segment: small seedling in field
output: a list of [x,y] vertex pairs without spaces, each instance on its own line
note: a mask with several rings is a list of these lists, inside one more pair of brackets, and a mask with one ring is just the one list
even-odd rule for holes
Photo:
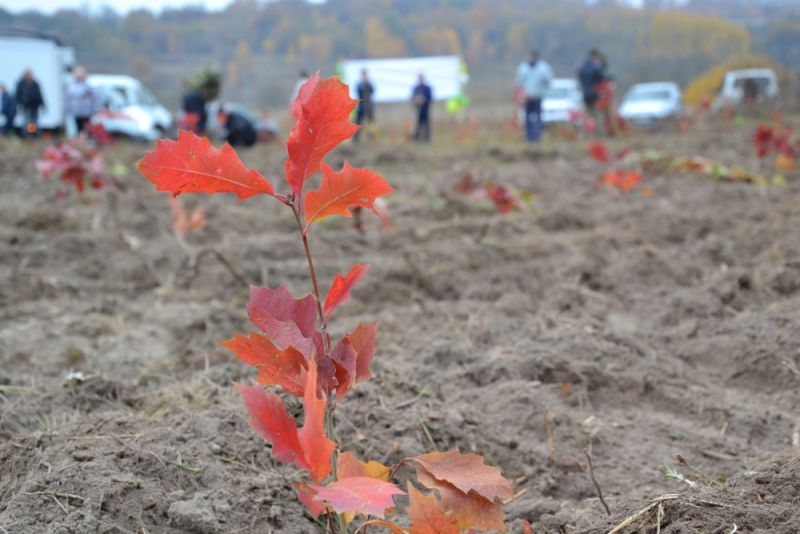
[[530,191],[519,190],[506,183],[483,178],[479,170],[475,168],[465,168],[458,182],[453,187],[455,192],[479,203],[488,203],[489,207],[498,213],[505,214],[517,211],[524,211],[533,203],[534,197]]
[[[623,193],[632,190],[643,182],[643,178],[640,171],[616,167],[606,170],[594,184],[594,189],[598,191],[603,184],[616,188]],[[605,143],[594,141],[589,144],[588,149],[589,153],[596,162],[605,165],[615,161],[619,162],[625,160],[633,151],[629,148],[623,148],[613,155]]]
[[[260,332],[237,335],[221,344],[258,371],[257,385],[238,386],[254,428],[272,446],[272,458],[306,472],[306,480],[294,483],[297,496],[314,518],[325,517],[321,525],[331,533],[365,532],[370,527],[383,527],[394,533],[435,533],[454,534],[471,529],[504,531],[503,500],[512,497],[510,484],[497,469],[484,465],[482,457],[452,451],[434,452],[404,459],[390,467],[374,461],[362,462],[351,452],[339,450],[334,429],[334,414],[338,403],[356,384],[369,378],[378,323],[360,324],[336,343],[328,333],[328,322],[369,268],[356,263],[346,275],[337,274],[323,300],[316,274],[308,236],[314,224],[334,215],[349,217],[354,207],[374,209],[376,200],[393,190],[382,177],[370,170],[353,168],[347,161],[338,173],[322,162],[326,154],[358,130],[348,119],[355,105],[346,86],[334,78],[322,80],[316,74],[302,87],[291,108],[297,121],[287,141],[288,157],[285,168],[289,191],[281,195],[259,172],[245,167],[228,144],[216,150],[207,139],[182,131],[176,141],[163,140],[138,163],[139,171],[160,190],[173,193],[235,193],[241,200],[256,195],[269,195],[291,209],[304,250],[312,289],[311,294],[296,299],[286,288],[251,288],[247,315]],[[262,385],[276,386],[303,401],[303,425],[299,428],[279,395],[265,391]],[[412,525],[409,530],[384,517],[395,507],[394,497],[408,494],[407,512]],[[414,467],[418,486],[409,481],[404,491],[392,482],[402,466]],[[315,191],[305,191],[306,181],[321,170],[321,186]]]
[[775,124],[759,124],[756,128],[752,140],[753,145],[756,150],[756,155],[760,160],[764,160],[769,156],[774,153],[775,157],[773,165],[776,172],[786,172],[794,169],[797,156],[798,149],[800,149],[800,139],[792,140],[793,131],[776,122]]
[[[82,139],[63,143],[61,143],[45,148],[42,159],[37,160],[35,164],[38,171],[45,179],[56,176],[66,184],[71,184],[80,195],[88,186],[94,189],[99,189],[107,185],[107,180],[103,156],[97,148],[88,145]],[[55,193],[58,198],[66,195],[66,190],[60,189]]]

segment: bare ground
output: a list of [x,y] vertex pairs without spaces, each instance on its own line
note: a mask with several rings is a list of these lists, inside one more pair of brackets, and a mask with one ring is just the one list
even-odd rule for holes
[[[606,532],[635,515],[623,532],[683,533],[800,532],[800,377],[793,369],[800,368],[800,181],[766,188],[673,173],[645,176],[653,196],[592,189],[600,168],[585,155],[585,145],[553,142],[538,148],[474,140],[465,145],[344,147],[332,161],[345,157],[381,171],[398,192],[389,200],[397,230],[384,234],[372,220],[363,238],[345,220],[324,225],[311,240],[323,281],[359,260],[373,266],[332,327],[340,334],[362,320],[381,320],[373,381],[362,385],[339,407],[338,430],[344,448],[387,463],[437,447],[478,452],[513,481],[517,497],[506,507],[510,526],[527,518],[538,532]],[[224,533],[315,532],[287,483],[298,474],[272,461],[265,443],[252,432],[232,383],[253,378],[253,373],[216,344],[249,327],[244,309],[248,288],[214,256],[217,250],[247,283],[274,286],[283,282],[298,295],[308,291],[303,253],[292,232],[291,216],[270,200],[190,197],[208,210],[209,226],[182,248],[170,232],[168,201],[131,170],[124,191],[95,192],[55,202],[52,186],[36,176],[31,163],[41,146],[0,144],[0,480],[0,533]],[[755,167],[747,128],[638,136],[621,142]],[[487,212],[450,192],[465,166],[536,193],[532,211],[506,216]],[[277,146],[246,151],[244,159],[277,177],[284,154]],[[124,144],[108,150],[107,159],[131,165],[146,147]],[[613,515],[605,515],[590,475],[584,449],[591,449],[595,476]],[[668,466],[696,485],[665,476],[660,466]]]

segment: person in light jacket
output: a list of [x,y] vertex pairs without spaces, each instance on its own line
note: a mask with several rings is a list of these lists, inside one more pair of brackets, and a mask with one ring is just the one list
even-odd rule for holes
[[77,133],[80,134],[84,133],[85,128],[98,108],[98,100],[96,92],[87,82],[87,72],[85,68],[79,66],[74,69],[73,79],[67,87],[66,98],[66,112],[74,118]]
[[542,129],[541,113],[542,109],[542,101],[554,77],[552,69],[548,63],[541,59],[538,51],[531,51],[527,63],[522,63],[517,70],[517,84],[524,96],[525,110],[525,127],[526,139],[532,143],[538,142],[541,137]]

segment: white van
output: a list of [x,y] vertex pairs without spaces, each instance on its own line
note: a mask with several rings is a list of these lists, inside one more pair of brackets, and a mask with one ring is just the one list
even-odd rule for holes
[[718,94],[712,106],[715,111],[727,106],[735,106],[743,103],[748,98],[753,98],[757,103],[776,98],[780,93],[777,77],[773,70],[761,68],[759,69],[747,69],[730,71],[726,73]]
[[152,94],[143,84],[133,77],[125,75],[89,74],[87,81],[97,93],[101,109],[92,117],[92,122],[101,124],[108,133],[115,135],[121,135],[143,140],[152,141],[160,137],[172,127],[172,115]]
[[[64,125],[65,116],[64,105],[65,85],[74,62],[74,50],[64,46],[55,38],[34,32],[6,30],[0,36],[0,83],[4,84],[10,93],[15,94],[17,84],[26,68],[31,68],[35,80],[39,83],[45,105],[39,114],[38,125],[40,129],[61,129]],[[18,112],[15,122],[17,127],[23,127],[23,114]]]

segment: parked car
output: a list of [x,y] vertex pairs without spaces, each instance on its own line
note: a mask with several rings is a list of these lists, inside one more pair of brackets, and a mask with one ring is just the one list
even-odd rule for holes
[[[26,68],[30,68],[39,84],[45,104],[39,115],[38,124],[41,129],[62,129],[65,119],[64,104],[64,92],[67,78],[74,62],[74,52],[72,48],[66,47],[57,39],[37,32],[17,30],[4,30],[0,36],[0,81],[13,93],[18,82]],[[16,127],[23,126],[23,115],[18,113],[15,122]],[[0,122],[5,120],[0,116]]]
[[681,116],[683,109],[682,93],[678,85],[671,82],[653,82],[637,84],[631,87],[625,95],[618,111],[620,116],[631,123],[648,126],[668,118]]
[[772,69],[749,69],[729,71],[725,75],[717,96],[711,108],[716,111],[727,106],[735,106],[741,104],[747,99],[751,99],[757,103],[776,98],[780,92],[777,76]]
[[88,76],[87,81],[98,93],[102,109],[93,118],[92,122],[101,124],[107,132],[113,135],[120,135],[148,141],[152,141],[162,136],[172,127],[172,115],[152,94],[143,84],[133,77],[122,75],[94,74]]
[[550,87],[544,97],[542,103],[542,120],[545,124],[554,123],[565,123],[575,121],[577,117],[582,116],[584,108],[582,95],[578,81],[574,79],[561,78],[552,80]]

